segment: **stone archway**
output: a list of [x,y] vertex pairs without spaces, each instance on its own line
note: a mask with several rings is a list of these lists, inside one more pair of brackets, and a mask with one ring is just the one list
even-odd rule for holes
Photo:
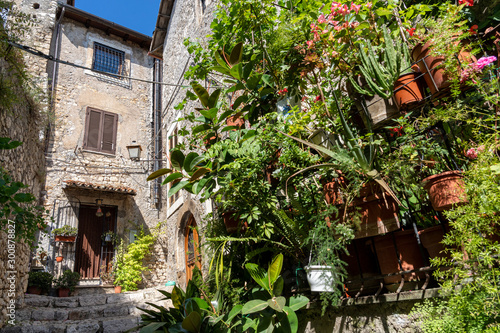
[[186,285],[192,277],[194,268],[197,267],[201,270],[201,255],[199,249],[200,242],[198,233],[196,220],[192,214],[190,214],[188,221],[184,230],[184,239],[185,261]]

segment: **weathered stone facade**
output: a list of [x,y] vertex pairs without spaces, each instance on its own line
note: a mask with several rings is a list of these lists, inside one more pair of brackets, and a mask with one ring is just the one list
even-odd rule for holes
[[[20,181],[28,186],[27,190],[38,198],[44,181],[44,156],[43,152],[44,140],[40,138],[40,133],[43,129],[46,121],[41,109],[27,92],[23,90],[22,85],[18,82],[12,86],[18,98],[14,104],[7,108],[0,108],[0,137],[8,137],[14,140],[24,142],[21,146],[11,150],[0,150],[0,165],[7,170],[14,181]],[[12,251],[12,243],[8,244],[7,230],[0,230],[0,327],[2,327],[6,320],[15,319],[11,316],[7,318],[7,314],[12,315],[14,309],[7,307],[17,300],[16,306],[22,304],[28,276],[30,253],[30,247],[26,243],[16,242],[15,247],[15,255]],[[0,61],[0,70],[4,76],[11,68],[3,58]],[[8,260],[15,260],[14,270],[7,266]]]

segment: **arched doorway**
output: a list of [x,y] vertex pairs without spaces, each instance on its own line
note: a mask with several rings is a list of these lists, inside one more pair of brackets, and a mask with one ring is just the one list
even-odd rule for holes
[[197,224],[192,214],[189,218],[184,233],[185,258],[186,264],[186,286],[189,280],[191,280],[195,266],[201,269],[201,255],[199,251],[199,237],[197,229],[196,230]]

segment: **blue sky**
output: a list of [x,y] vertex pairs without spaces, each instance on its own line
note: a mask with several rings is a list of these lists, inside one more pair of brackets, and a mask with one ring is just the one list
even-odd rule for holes
[[75,0],[75,7],[95,15],[149,36],[152,36],[156,22],[159,8],[160,0],[79,0]]

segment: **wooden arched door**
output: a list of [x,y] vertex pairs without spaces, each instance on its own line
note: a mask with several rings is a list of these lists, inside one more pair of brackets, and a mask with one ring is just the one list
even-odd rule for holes
[[185,240],[185,249],[186,271],[186,285],[193,275],[193,270],[195,266],[201,269],[201,255],[199,251],[199,236],[196,228],[197,224],[193,216],[191,215],[188,221],[184,232]]

